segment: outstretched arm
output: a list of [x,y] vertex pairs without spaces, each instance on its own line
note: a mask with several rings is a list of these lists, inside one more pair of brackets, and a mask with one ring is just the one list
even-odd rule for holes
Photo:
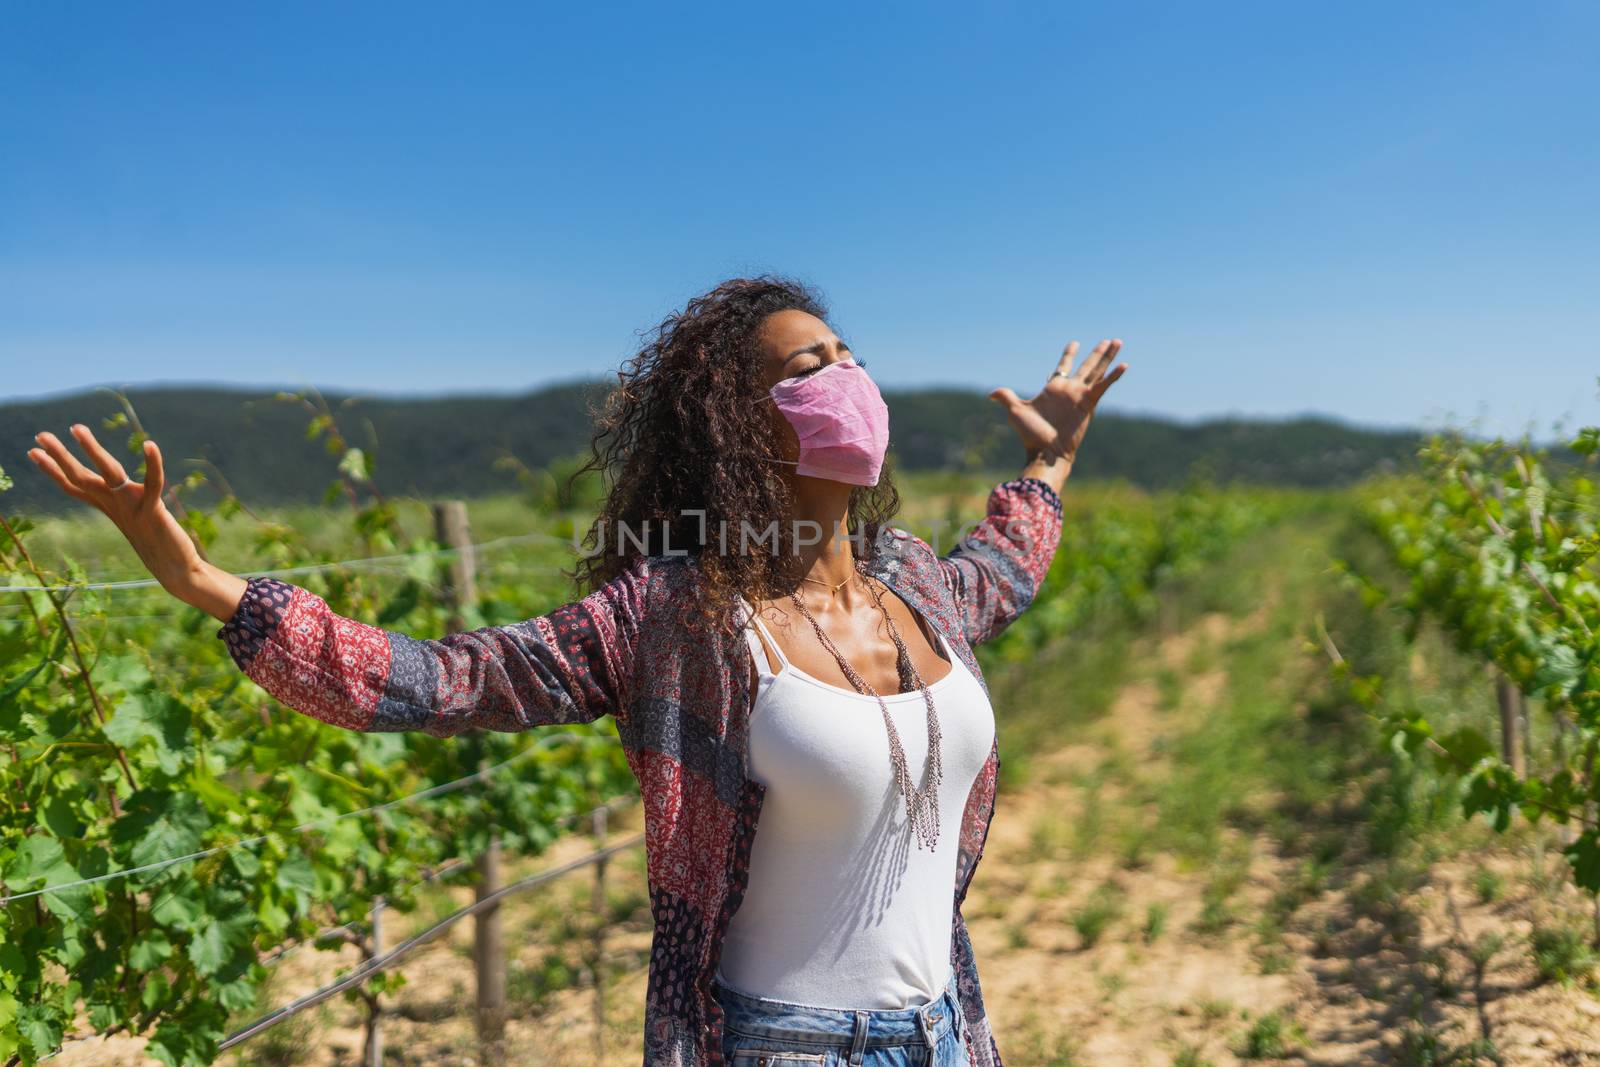
[[590,595],[523,622],[449,634],[439,639],[421,639],[340,616],[312,591],[268,577],[252,577],[235,611],[217,631],[238,667],[286,706],[331,724],[365,732],[419,730],[437,736],[451,736],[473,728],[515,732],[553,723],[585,723],[621,710],[647,578],[649,561],[642,557],[631,568]]
[[586,597],[519,624],[450,634],[438,640],[419,639],[340,616],[311,590],[268,577],[239,578],[201,559],[192,540],[163,503],[164,473],[160,450],[152,439],[143,443],[147,480],[137,483],[84,425],[76,423],[71,431],[99,471],[89,470],[52,433],[41,432],[29,457],[68,495],[102,510],[118,527],[165,590],[223,622],[217,634],[244,673],[289,707],[333,724],[360,731],[420,730],[442,737],[475,728],[514,731],[544,724],[588,722],[622,707],[650,568],[647,558]]
[[994,637],[1030,604],[1049,569],[1060,540],[1062,525],[1061,491],[1099,399],[1127,367],[1122,363],[1108,374],[1106,370],[1122,346],[1120,340],[1103,341],[1076,372],[1071,369],[1078,342],[1068,343],[1055,369],[1038,395],[1025,402],[1007,387],[994,390],[989,396],[1006,405],[1009,420],[1022,438],[1029,458],[1019,477],[999,484],[989,495],[985,519],[940,560],[945,582],[957,603],[966,637],[973,646]]
[[975,646],[996,636],[1030,604],[1054,557],[1062,526],[1062,506],[1056,491],[1043,479],[1027,476],[1002,482],[989,493],[986,516],[975,528],[960,539],[952,551],[939,559],[944,581],[953,596],[968,643]]

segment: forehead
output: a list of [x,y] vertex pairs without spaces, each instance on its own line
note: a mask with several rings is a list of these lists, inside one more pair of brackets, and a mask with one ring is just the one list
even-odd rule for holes
[[795,349],[819,340],[828,340],[834,337],[833,331],[820,319],[806,312],[794,309],[786,309],[769,315],[762,325],[761,342],[770,355],[783,358]]

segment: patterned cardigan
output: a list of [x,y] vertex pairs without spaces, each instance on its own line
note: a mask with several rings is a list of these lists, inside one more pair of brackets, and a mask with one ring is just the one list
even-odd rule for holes
[[[339,616],[311,590],[268,577],[252,577],[234,615],[216,632],[241,670],[284,705],[334,725],[360,731],[418,730],[445,737],[471,729],[519,731],[546,724],[589,722],[611,713],[644,801],[648,891],[654,926],[646,992],[644,1067],[722,1067],[723,1012],[710,988],[728,921],[741,903],[766,786],[743,772],[750,691],[750,649],[738,633],[723,638],[692,634],[677,619],[698,574],[693,555],[650,555],[585,597],[523,622],[422,640]],[[988,494],[986,516],[942,558],[920,537],[885,526],[867,568],[934,626],[982,683],[973,647],[998,633],[1031,602],[1054,557],[1063,522],[1060,497],[1046,481],[1022,477],[1002,482]],[[997,740],[968,795],[959,832],[951,954],[963,1008],[968,1056],[975,1067],[1003,1067],[983,1004],[973,949],[960,908],[984,848],[993,809],[999,763]]]

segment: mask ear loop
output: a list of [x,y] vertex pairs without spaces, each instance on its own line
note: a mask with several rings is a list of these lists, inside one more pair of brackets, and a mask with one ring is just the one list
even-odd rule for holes
[[[749,406],[753,409],[763,403],[774,402],[775,398],[769,392],[751,403]],[[799,460],[787,460],[774,457],[760,457],[763,462],[768,462],[781,463],[791,465],[798,465]]]

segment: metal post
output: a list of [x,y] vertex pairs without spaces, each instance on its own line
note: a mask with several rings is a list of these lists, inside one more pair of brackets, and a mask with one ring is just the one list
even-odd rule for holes
[[[381,1007],[376,997],[369,999],[366,1039],[366,1067],[382,1067],[384,1052],[380,1025]],[[385,950],[383,918],[386,900],[380,895],[374,900],[370,914],[371,930],[370,944],[371,958],[381,956]]]

